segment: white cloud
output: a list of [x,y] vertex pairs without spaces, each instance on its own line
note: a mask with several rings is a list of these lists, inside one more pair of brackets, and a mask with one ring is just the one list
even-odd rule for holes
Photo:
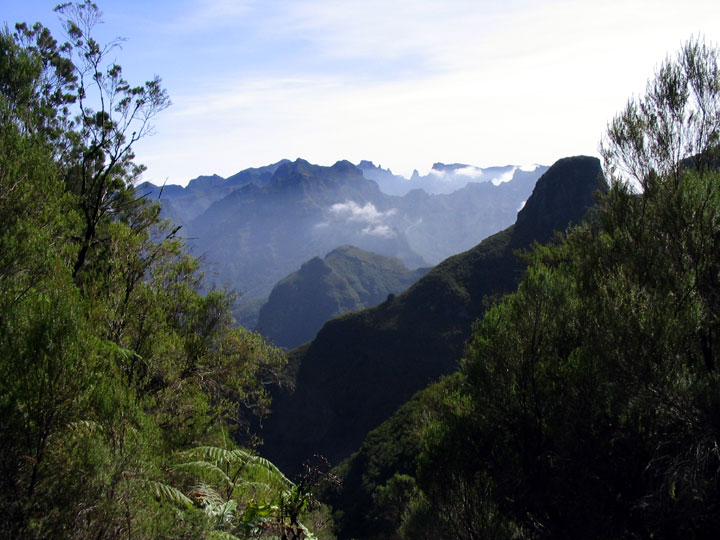
[[492,179],[492,183],[496,186],[509,181],[513,178],[514,174],[518,167],[514,167],[499,176]]
[[358,205],[355,201],[348,201],[344,203],[336,203],[330,207],[330,212],[338,216],[346,219],[350,222],[360,222],[374,224],[380,223],[384,218],[389,217],[395,214],[397,210],[393,208],[385,212],[379,212],[372,203],[368,202],[363,206]]
[[168,11],[170,16],[154,23],[167,32],[176,33],[184,33],[218,29],[237,25],[239,21],[248,16],[253,9],[254,0],[192,0],[184,9],[179,5],[180,9]]
[[484,174],[483,169],[472,165],[466,167],[455,170],[455,174],[470,177],[474,179],[478,178]]
[[519,170],[526,172],[532,172],[536,170],[536,169],[541,166],[537,164],[527,164],[519,167]]
[[372,236],[376,236],[384,238],[393,238],[397,236],[396,232],[387,225],[372,225],[366,227],[362,229],[362,233],[368,235]]
[[[392,238],[397,236],[396,232],[387,224],[382,222],[388,218],[396,214],[397,210],[394,208],[384,212],[378,211],[374,204],[368,202],[361,206],[354,201],[345,201],[347,202],[333,204],[330,208],[330,212],[335,218],[343,220],[347,223],[358,223],[362,225],[361,233],[365,235],[381,237],[382,238]],[[315,227],[325,227],[328,222],[322,222]]]

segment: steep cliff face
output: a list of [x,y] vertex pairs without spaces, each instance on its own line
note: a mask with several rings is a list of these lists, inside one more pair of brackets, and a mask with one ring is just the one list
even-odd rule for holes
[[485,296],[513,291],[525,267],[513,252],[530,246],[534,240],[547,241],[553,233],[579,221],[592,204],[594,192],[606,189],[599,163],[596,158],[577,157],[561,160],[541,177],[519,216],[517,224],[489,238],[470,250],[443,261],[405,292],[374,307],[328,321],[312,342],[291,352],[291,360],[297,371],[295,393],[276,396],[274,411],[264,431],[265,454],[288,471],[296,471],[305,458],[319,452],[336,464],[358,447],[366,433],[387,418],[416,392],[438,377],[455,370],[473,321],[483,313]]
[[594,204],[594,191],[607,189],[598,158],[583,156],[559,159],[538,181],[531,196],[518,214],[513,235],[515,243],[520,245],[535,241],[544,243],[550,240],[555,231],[562,231],[570,224],[578,224],[584,217],[588,208]]
[[400,293],[426,273],[428,269],[409,270],[398,258],[383,256],[348,245],[337,248],[322,258],[316,257],[303,264],[299,270],[287,276],[274,287],[267,302],[260,310],[257,330],[280,347],[293,348],[312,339],[324,323],[335,316],[372,306],[386,299],[388,295]]

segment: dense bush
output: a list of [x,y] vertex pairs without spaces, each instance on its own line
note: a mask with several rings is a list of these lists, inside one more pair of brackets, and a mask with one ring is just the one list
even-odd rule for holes
[[143,168],[135,164],[131,146],[151,129],[152,118],[170,104],[157,78],[135,88],[123,79],[121,67],[107,60],[114,46],[97,44],[91,33],[101,14],[93,3],[58,6],[69,41],[59,45],[44,26],[17,25],[15,33],[0,31],[0,464],[0,538],[188,538],[278,535],[297,539],[309,534],[299,520],[308,513],[307,495],[264,460],[236,446],[239,442],[252,449],[251,422],[269,411],[268,385],[280,383],[285,358],[257,335],[235,327],[229,313],[233,296],[217,289],[201,296],[199,262],[186,255],[173,227],[158,219],[158,206],[136,196],[132,185]]

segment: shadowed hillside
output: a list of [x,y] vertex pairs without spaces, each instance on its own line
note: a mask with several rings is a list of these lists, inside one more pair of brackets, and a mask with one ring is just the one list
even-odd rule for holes
[[388,295],[402,292],[426,273],[428,268],[410,270],[396,258],[383,256],[346,245],[333,250],[323,259],[316,257],[303,264],[299,270],[287,276],[274,287],[267,302],[260,310],[257,331],[280,347],[293,348],[312,339],[325,322],[338,315],[372,306],[386,299]]
[[445,260],[404,293],[377,306],[332,320],[323,327],[314,341],[291,352],[291,360],[297,371],[295,393],[277,396],[273,414],[264,432],[266,454],[289,471],[296,471],[304,459],[316,453],[324,454],[335,464],[358,447],[366,433],[387,418],[416,392],[441,375],[454,371],[472,322],[484,312],[486,296],[508,292],[515,289],[525,266],[514,252],[529,247],[533,241],[548,242],[553,233],[581,220],[593,202],[594,191],[606,189],[598,159],[576,156],[558,161],[538,181],[532,195],[518,215],[517,224],[489,238],[470,250]]

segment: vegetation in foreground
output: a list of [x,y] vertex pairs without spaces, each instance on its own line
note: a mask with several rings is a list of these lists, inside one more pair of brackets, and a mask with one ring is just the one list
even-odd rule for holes
[[[339,499],[335,508],[343,537],[390,538],[716,538],[720,533],[720,393],[720,176],[718,172],[720,133],[720,77],[718,50],[692,39],[674,59],[663,63],[642,99],[632,100],[610,125],[601,149],[611,186],[591,221],[568,231],[554,246],[536,248],[518,291],[499,300],[474,327],[459,374],[424,391],[369,437],[360,452],[337,470],[363,497]],[[354,507],[359,501],[366,505],[359,513]]]
[[69,42],[60,45],[43,26],[18,25],[15,32],[0,31],[0,372],[0,538],[162,538],[311,537],[307,524],[322,530],[324,517],[312,517],[306,480],[292,484],[272,464],[254,454],[249,425],[269,411],[268,385],[280,383],[285,358],[255,334],[234,326],[229,312],[233,297],[218,289],[201,296],[198,262],[185,254],[173,228],[158,219],[159,207],[135,195],[132,185],[142,170],[133,160],[132,145],[150,131],[152,118],[170,103],[157,78],[137,87],[124,80],[121,67],[107,60],[114,46],[98,44],[90,35],[101,14],[93,3],[59,5]]

